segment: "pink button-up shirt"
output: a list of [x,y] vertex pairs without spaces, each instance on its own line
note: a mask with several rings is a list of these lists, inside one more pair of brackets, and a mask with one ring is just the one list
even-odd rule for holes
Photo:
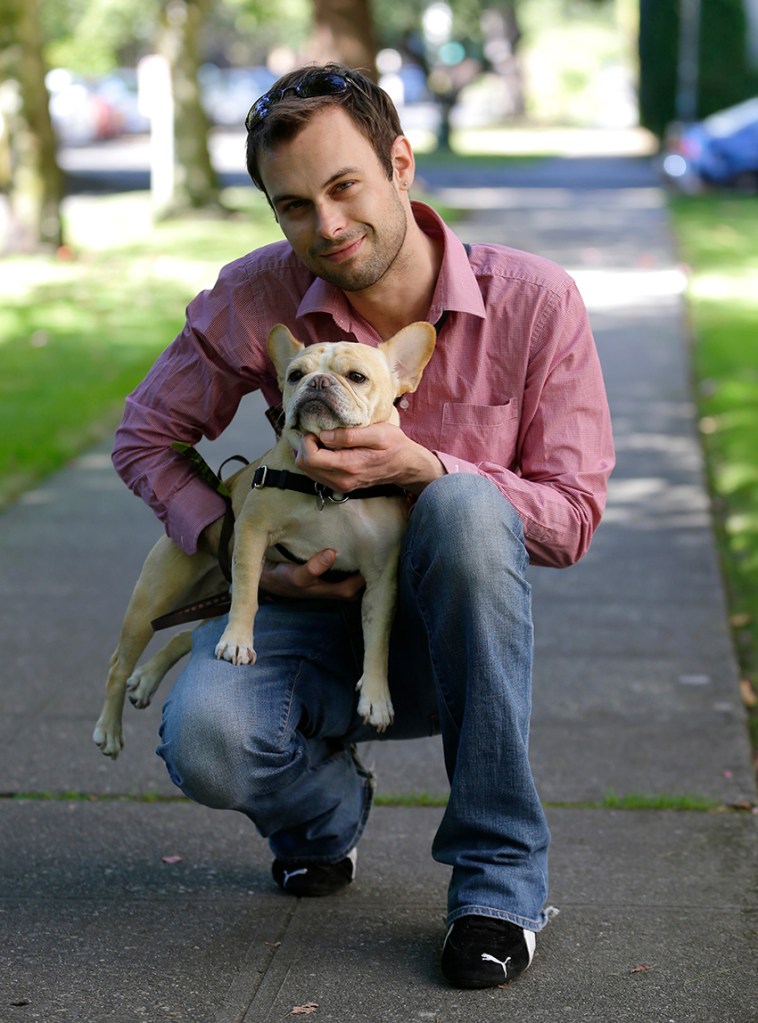
[[[587,550],[604,508],[608,476],[614,464],[610,419],[600,367],[586,311],[573,280],[559,266],[542,258],[495,244],[475,244],[468,255],[461,242],[429,207],[414,202],[415,219],[427,234],[444,238],[443,261],[427,319],[435,324],[445,315],[434,352],[417,391],[404,397],[399,411],[404,432],[437,455],[448,473],[463,472],[487,476],[513,504],[522,521],[532,563],[560,567],[576,562]],[[255,251],[224,267],[213,289],[201,293],[188,305],[186,326],[127,400],[113,455],[114,466],[131,489],[151,506],[172,538],[188,553],[194,552],[200,531],[224,512],[221,498],[197,477],[186,459],[169,448],[175,440],[196,444],[203,435],[213,440],[229,425],[244,394],[259,388],[271,405],[282,399],[265,348],[268,330],[282,321],[302,343],[350,340],[377,346],[381,338],[350,306],[343,292],[312,275],[283,240]]]

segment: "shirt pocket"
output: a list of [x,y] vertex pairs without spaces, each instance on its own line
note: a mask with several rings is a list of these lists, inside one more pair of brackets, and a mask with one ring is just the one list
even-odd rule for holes
[[515,397],[499,405],[480,405],[446,402],[443,407],[440,435],[440,450],[473,463],[493,462],[507,468],[515,462],[520,419],[519,402]]

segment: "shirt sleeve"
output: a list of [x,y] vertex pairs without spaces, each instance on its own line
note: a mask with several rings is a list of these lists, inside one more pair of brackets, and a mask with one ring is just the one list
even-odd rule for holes
[[[194,554],[201,531],[223,514],[225,506],[222,498],[197,476],[190,460],[170,447],[176,441],[196,445],[203,436],[215,440],[230,423],[244,395],[255,387],[225,360],[218,345],[210,342],[206,330],[216,319],[220,295],[216,292],[202,293],[188,306],[186,327],[161,356],[145,379],[127,399],[123,418],[117,430],[113,456],[114,467],[131,490],[148,504],[164,525],[168,535],[187,553]],[[227,304],[224,315],[228,318],[231,305]]]
[[585,306],[573,282],[562,295],[557,296],[546,316],[540,338],[534,339],[524,387],[516,459],[513,465],[507,468],[487,460],[464,459],[445,452],[435,452],[448,472],[469,472],[488,477],[512,503],[524,525],[525,541],[533,564],[562,568],[576,562],[586,553],[605,506],[608,479],[615,461],[610,415],[599,361]]

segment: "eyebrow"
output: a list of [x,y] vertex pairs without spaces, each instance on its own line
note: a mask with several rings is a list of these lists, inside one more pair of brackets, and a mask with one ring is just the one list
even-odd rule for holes
[[[328,180],[323,183],[322,189],[326,189],[340,179],[347,176],[359,173],[359,168],[347,166],[334,173]],[[304,197],[294,194],[277,194],[271,197],[271,203],[273,207],[283,202],[295,200],[300,200]]]

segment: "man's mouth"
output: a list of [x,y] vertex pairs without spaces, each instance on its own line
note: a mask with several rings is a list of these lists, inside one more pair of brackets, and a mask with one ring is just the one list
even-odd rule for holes
[[358,252],[363,242],[363,236],[360,236],[356,239],[342,244],[338,247],[319,253],[319,257],[333,263],[339,263],[351,258]]

